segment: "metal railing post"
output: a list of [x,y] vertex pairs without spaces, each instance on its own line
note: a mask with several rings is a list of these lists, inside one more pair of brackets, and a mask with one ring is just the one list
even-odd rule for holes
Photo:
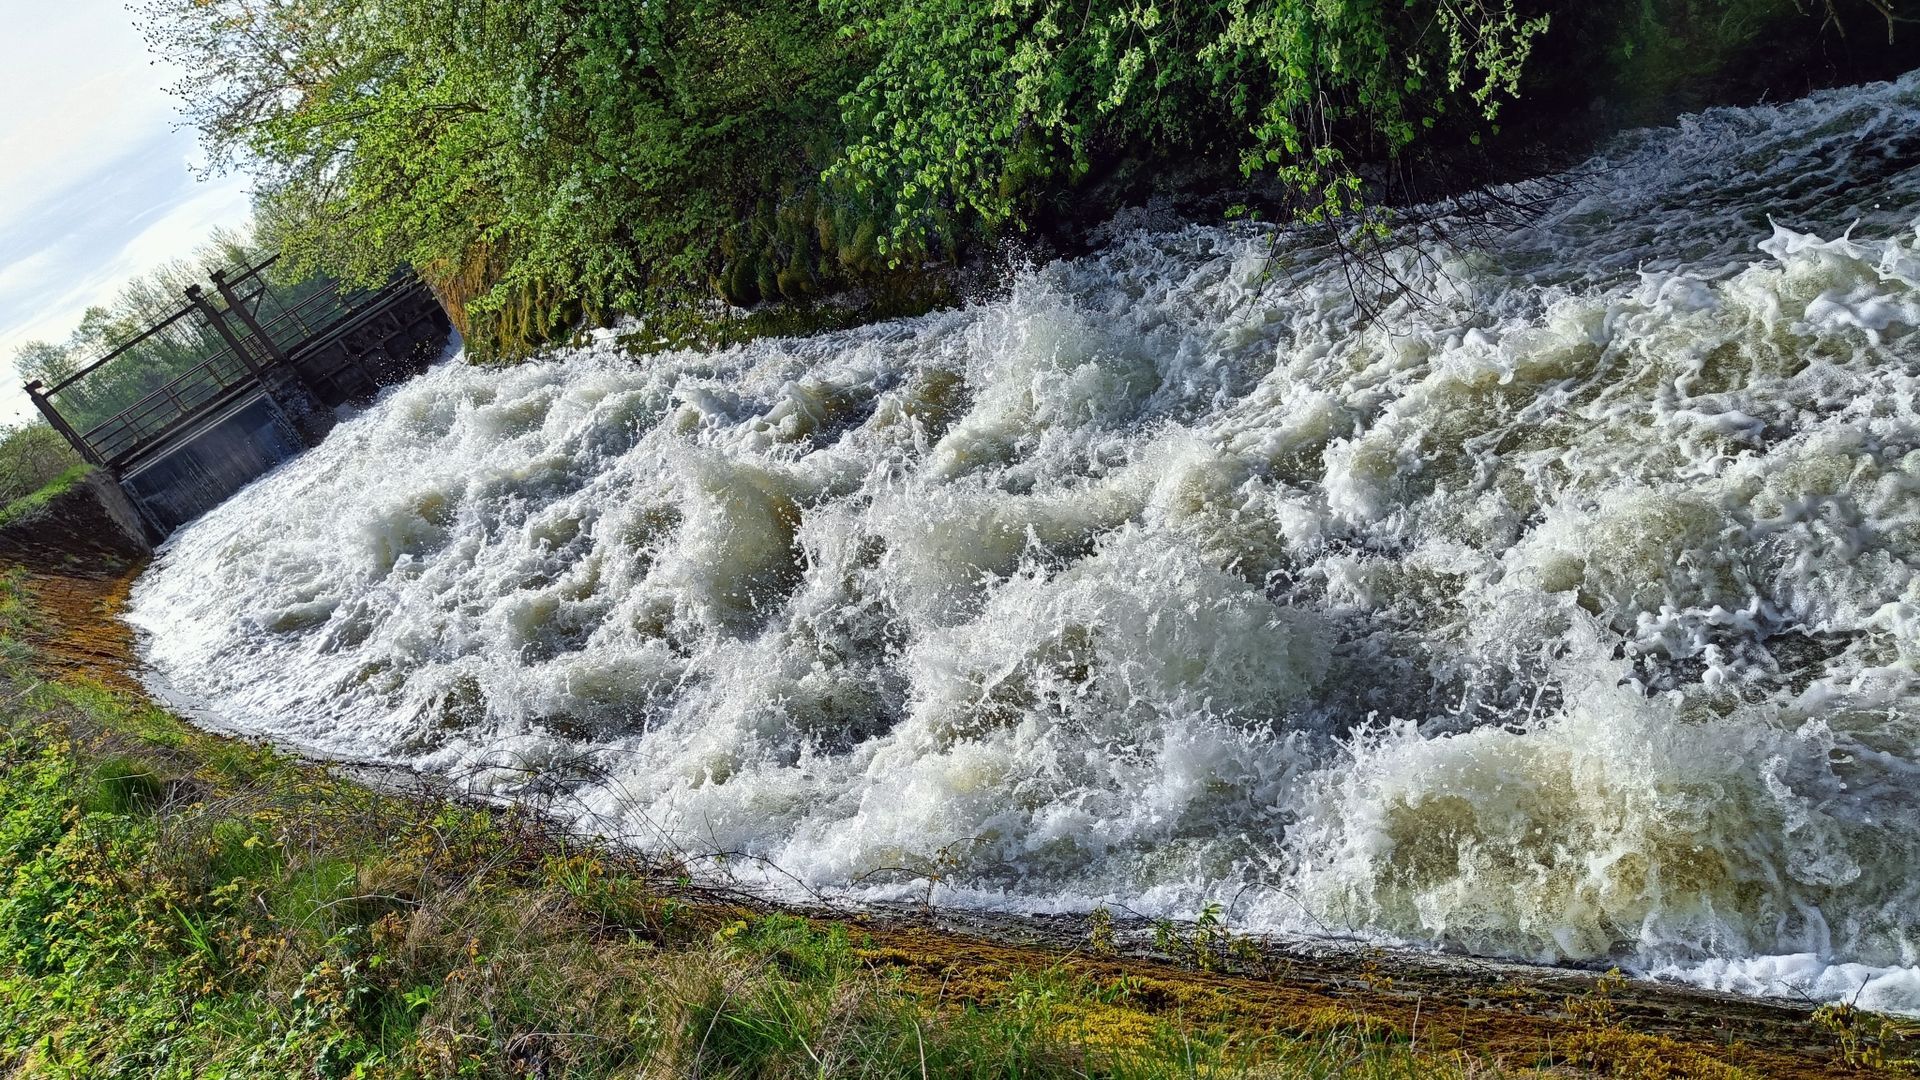
[[104,462],[86,441],[79,436],[54,407],[49,399],[43,392],[42,380],[35,379],[25,384],[25,389],[33,403],[55,430],[59,432],[86,461],[96,466],[104,466]]
[[277,366],[271,371],[261,369],[240,339],[227,324],[196,284],[187,287],[186,294],[260,384],[272,406],[308,446],[317,446],[332,425],[333,417],[322,409],[317,395],[292,365]]
[[260,376],[261,369],[240,339],[225,322],[220,313],[206,298],[201,287],[197,284],[186,286],[185,295],[207,322],[254,376]]
[[211,271],[210,277],[216,289],[225,301],[228,310],[238,316],[255,340],[272,360],[282,365],[289,365],[288,357],[264,330],[253,313],[246,309],[232,285],[227,279],[225,269]]

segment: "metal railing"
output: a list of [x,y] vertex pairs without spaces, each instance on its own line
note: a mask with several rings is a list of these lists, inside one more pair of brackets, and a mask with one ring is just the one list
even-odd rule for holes
[[213,272],[214,295],[207,295],[197,285],[186,289],[187,303],[52,386],[29,383],[26,390],[48,420],[89,462],[116,469],[144,447],[258,386],[263,370],[278,365],[291,366],[299,350],[354,320],[410,278],[400,276],[379,290],[349,289],[330,279],[288,287],[270,287],[264,272],[279,259],[276,254],[233,273]]
[[169,432],[172,428],[233,395],[233,391],[257,382],[256,374],[229,348],[224,348],[100,424],[80,435],[106,465],[115,465],[142,444]]

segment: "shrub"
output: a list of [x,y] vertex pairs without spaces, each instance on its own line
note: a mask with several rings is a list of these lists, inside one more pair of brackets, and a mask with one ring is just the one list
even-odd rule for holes
[[1518,88],[1530,47],[1548,20],[1517,8],[1524,0],[1098,0],[1075,6],[1052,0],[666,0],[544,0],[508,5],[340,0],[322,4],[236,0],[150,0],[140,9],[155,47],[189,72],[179,91],[217,162],[243,159],[259,176],[265,227],[300,262],[369,282],[409,261],[438,283],[472,344],[531,345],[583,317],[599,319],[702,284],[734,304],[807,299],[926,260],[953,261],[973,242],[1017,222],[1033,196],[1073,183],[1101,154],[1199,152],[1225,156],[1291,184],[1309,216],[1350,213],[1359,199],[1349,155],[1395,155],[1438,117],[1456,112],[1486,122]]
[[1478,0],[1462,4],[1421,0],[1287,0],[1101,0],[1071,5],[1054,0],[826,0],[826,7],[877,53],[873,68],[844,100],[852,140],[830,173],[875,196],[885,215],[890,245],[913,249],[955,214],[996,226],[1016,217],[1020,197],[1041,181],[1076,178],[1097,154],[1117,146],[1156,151],[1224,144],[1249,174],[1270,170],[1297,192],[1309,219],[1339,216],[1358,208],[1360,185],[1349,164],[1349,148],[1377,157],[1395,156],[1451,109],[1491,122],[1504,99],[1515,96],[1532,43],[1548,26],[1548,15],[1523,16],[1513,0]]
[[81,463],[79,458],[61,435],[44,421],[32,420],[8,429],[0,437],[0,506],[4,506],[41,490]]

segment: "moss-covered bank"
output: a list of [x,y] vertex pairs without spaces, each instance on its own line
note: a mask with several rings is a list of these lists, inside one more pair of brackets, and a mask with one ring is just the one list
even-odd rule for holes
[[136,510],[109,474],[87,465],[75,465],[42,487],[0,508],[0,560],[52,568],[64,576],[121,577],[145,558],[151,550]]

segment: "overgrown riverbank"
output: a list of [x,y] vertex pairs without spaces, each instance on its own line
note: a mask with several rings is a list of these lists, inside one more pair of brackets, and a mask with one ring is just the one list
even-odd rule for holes
[[716,314],[723,334],[745,332],[725,306],[776,308],[785,324],[867,319],[938,305],[980,279],[1008,240],[1051,252],[1074,250],[1120,208],[1159,203],[1206,222],[1238,210],[1309,221],[1379,225],[1379,211],[1569,164],[1605,134],[1706,106],[1797,96],[1817,87],[1894,75],[1920,62],[1893,11],[1879,0],[1678,0],[1254,3],[1237,0],[1059,3],[678,0],[662,4],[542,2],[498,8],[344,0],[317,8],[210,0],[148,0],[137,7],[154,48],[186,73],[178,93],[216,164],[240,161],[255,176],[264,231],[290,261],[370,283],[408,262],[432,280],[476,355],[518,356],[581,325],[667,310],[676,324]]
[[1052,928],[1052,944],[1020,945],[1018,924],[999,924],[988,937],[936,929],[938,919],[784,912],[695,882],[690,867],[581,845],[527,814],[478,808],[426,793],[383,793],[273,750],[197,731],[145,699],[125,676],[129,639],[113,617],[127,578],[71,578],[12,569],[0,584],[7,676],[0,757],[0,1066],[10,1076],[1241,1076],[1485,1077],[1546,1074],[1639,1077],[1841,1076],[1910,1069],[1915,1050],[1896,1024],[1848,1009],[1798,1010],[1654,988],[1607,977],[1421,961],[1374,951],[1309,956],[1278,953],[1213,924],[1118,933],[1102,917]]

